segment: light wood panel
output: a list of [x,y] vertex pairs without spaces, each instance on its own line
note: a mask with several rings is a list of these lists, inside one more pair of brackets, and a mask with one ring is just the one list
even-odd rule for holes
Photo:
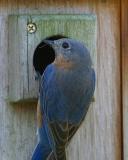
[[120,98],[121,94],[120,85],[120,0],[96,0],[62,1],[57,0],[53,1],[51,0],[47,1],[43,0],[34,0],[28,1],[24,0],[20,1],[14,0],[6,1],[8,0],[1,0],[0,3],[0,51],[0,85],[1,83],[0,92],[0,150],[1,160],[26,160],[30,159],[31,154],[34,147],[35,139],[36,127],[35,127],[36,105],[32,103],[33,104],[24,104],[10,105],[6,100],[8,92],[8,76],[7,72],[8,68],[8,55],[7,51],[8,41],[8,14],[21,14],[25,13],[30,14],[45,14],[52,13],[56,14],[61,13],[65,13],[70,14],[93,13],[97,14],[98,27],[97,29],[98,33],[97,44],[97,61],[96,65],[97,79],[97,89],[95,95],[95,101],[92,105],[83,124],[77,134],[72,141],[67,151],[68,156],[68,160],[74,159],[75,160],[109,160],[107,159],[116,160],[122,160],[121,154],[121,111]]
[[124,0],[122,3],[122,15],[121,13],[122,17],[122,23],[121,27],[123,28],[121,28],[122,34],[122,96],[123,112],[123,142],[124,146],[123,144],[124,154],[124,160],[128,160],[128,8],[127,10],[128,6],[128,1],[126,0]]

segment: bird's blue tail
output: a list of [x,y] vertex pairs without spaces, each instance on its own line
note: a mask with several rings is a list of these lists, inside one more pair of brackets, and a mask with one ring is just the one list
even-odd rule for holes
[[44,117],[42,127],[38,128],[38,144],[36,146],[32,156],[31,160],[46,160],[48,156],[49,156],[52,151],[49,141],[47,129],[47,124],[45,120],[45,119]]
[[31,160],[46,160],[51,151],[51,150],[48,149],[50,148],[44,148],[44,146],[42,146],[39,142],[36,147],[32,156]]

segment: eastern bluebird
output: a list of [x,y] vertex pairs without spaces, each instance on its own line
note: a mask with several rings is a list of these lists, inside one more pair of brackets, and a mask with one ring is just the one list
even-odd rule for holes
[[52,47],[55,53],[55,58],[54,62],[48,65],[45,70],[41,78],[40,86],[39,107],[39,113],[40,117],[38,129],[39,137],[39,141],[33,154],[32,160],[45,160],[47,159],[52,160],[56,159],[57,160],[66,160],[66,156],[65,149],[66,147],[84,119],[85,117],[93,96],[95,87],[95,73],[92,67],[92,63],[91,59],[90,54],[85,45],[82,43],[73,39],[66,38],[62,38],[62,39],[50,41],[51,40],[44,40],[44,42]]

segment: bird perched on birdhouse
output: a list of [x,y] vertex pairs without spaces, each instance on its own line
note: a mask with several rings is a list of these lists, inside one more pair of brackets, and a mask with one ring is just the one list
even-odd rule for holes
[[39,123],[38,127],[39,141],[36,147],[32,156],[32,160],[47,160],[45,159],[54,160],[52,159],[61,160],[66,160],[66,156],[65,149],[69,143],[71,139],[76,132],[80,126],[85,117],[92,99],[94,93],[95,85],[95,73],[92,67],[92,63],[91,59],[90,54],[85,45],[82,43],[73,39],[67,38],[63,38],[58,40],[44,40],[45,43],[51,47],[52,47],[55,53],[55,58],[54,62],[48,65],[45,70],[41,78],[40,85],[40,90],[38,110]]

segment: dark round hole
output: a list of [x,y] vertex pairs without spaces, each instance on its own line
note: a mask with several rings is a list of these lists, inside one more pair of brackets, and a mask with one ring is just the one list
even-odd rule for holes
[[52,63],[55,59],[55,55],[54,51],[51,46],[50,46],[43,42],[43,40],[57,40],[63,38],[67,38],[66,36],[60,35],[55,35],[48,37],[42,40],[36,48],[34,52],[33,59],[33,65],[36,71],[40,73],[42,75],[44,71],[47,66],[48,65]]

